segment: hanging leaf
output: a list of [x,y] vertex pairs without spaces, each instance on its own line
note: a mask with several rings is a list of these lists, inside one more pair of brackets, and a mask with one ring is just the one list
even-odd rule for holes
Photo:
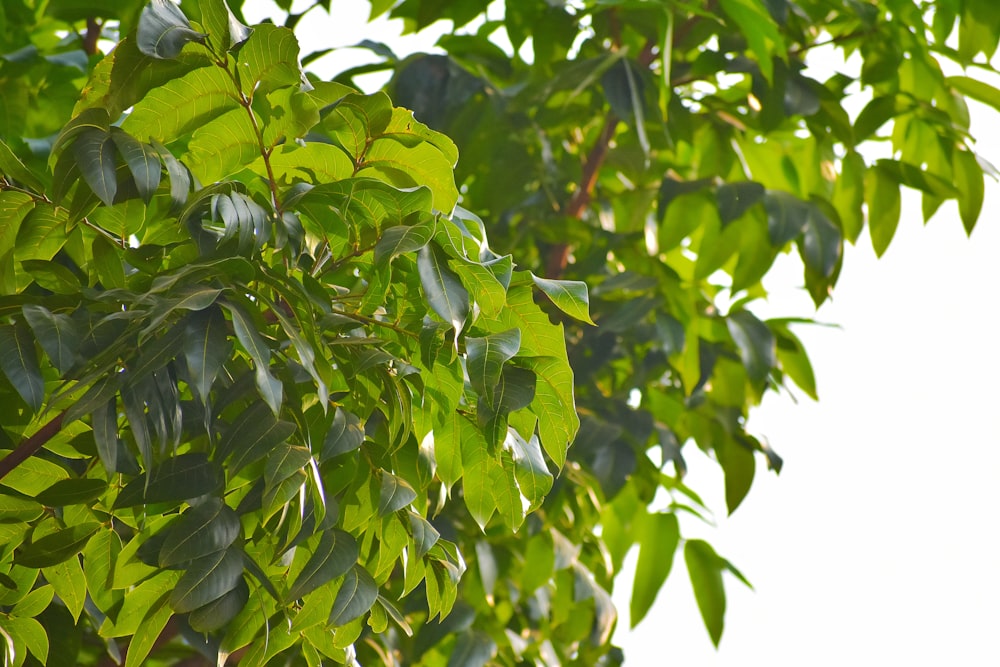
[[26,327],[15,325],[0,326],[0,368],[25,402],[36,412],[41,409],[44,398],[44,384],[33,342]]
[[646,616],[663,584],[671,571],[680,536],[677,516],[673,513],[656,512],[647,515],[640,520],[638,533],[639,553],[630,603],[630,624],[633,629]]
[[225,626],[245,608],[249,600],[250,590],[245,580],[241,577],[238,581],[236,587],[219,598],[200,607],[190,613],[187,620],[192,629],[202,633],[215,631]]
[[376,265],[381,266],[402,254],[417,251],[426,246],[435,233],[435,220],[431,218],[426,218],[413,225],[398,225],[385,230],[376,245],[374,251],[374,261]]
[[72,319],[67,315],[59,313],[53,313],[43,306],[35,304],[25,304],[22,308],[22,312],[33,333],[49,358],[59,371],[60,375],[64,374],[75,364],[80,344],[80,336]]
[[294,423],[277,420],[264,404],[258,401],[240,415],[237,419],[225,432],[216,450],[216,460],[223,461],[232,456],[228,470],[230,477],[234,477],[246,466],[262,458],[276,446],[289,438],[297,430]]
[[456,339],[461,334],[469,314],[470,303],[468,293],[457,277],[438,256],[438,252],[428,245],[421,248],[418,254],[417,264],[420,278],[426,299],[433,310],[456,331]]
[[94,522],[88,522],[70,526],[56,531],[29,543],[21,547],[14,555],[14,563],[29,568],[40,568],[52,566],[62,562],[80,553],[92,535],[99,529],[100,525]]
[[482,337],[466,336],[467,370],[473,389],[492,406],[496,406],[496,394],[504,364],[515,356],[520,348],[521,340],[521,333],[519,329],[512,329]]
[[144,6],[139,18],[137,38],[137,46],[142,53],[153,58],[164,59],[176,58],[188,42],[200,42],[207,36],[193,30],[189,22],[178,6],[170,0],[152,0]]
[[748,311],[742,310],[730,314],[726,319],[727,327],[738,349],[748,376],[753,383],[759,385],[765,381],[776,360],[776,341],[774,335],[766,325]]
[[339,406],[335,409],[333,421],[330,428],[327,432],[323,442],[322,457],[324,459],[353,451],[362,445],[365,436],[364,431],[358,417]]
[[877,166],[868,171],[865,180],[865,199],[868,209],[869,228],[873,247],[877,256],[881,257],[887,249],[896,231],[901,213],[901,200],[898,181],[885,169]]
[[141,142],[117,127],[112,127],[110,133],[111,139],[128,167],[140,196],[148,205],[159,185],[161,176],[161,165],[156,151],[152,146]]
[[218,306],[192,312],[186,317],[184,329],[184,357],[187,363],[188,375],[192,386],[203,405],[207,405],[211,388],[219,371],[231,355],[232,345],[228,337],[227,321]]
[[347,572],[339,590],[328,619],[328,625],[335,627],[340,627],[361,616],[371,608],[378,596],[378,587],[374,580],[365,568],[359,565],[353,565]]
[[270,407],[275,416],[279,413],[282,401],[282,383],[271,374],[269,369],[271,352],[257,331],[256,327],[240,307],[222,300],[220,303],[229,310],[232,316],[233,327],[237,337],[241,344],[254,361],[257,385],[262,397]]
[[538,437],[533,434],[529,440],[525,440],[513,429],[508,429],[505,446],[510,450],[515,468],[515,474],[520,492],[529,501],[529,511],[536,509],[541,503],[552,488],[553,476],[545,462]]
[[425,519],[411,510],[408,515],[411,533],[416,547],[414,558],[421,559],[440,538],[440,533]]
[[809,214],[806,219],[802,243],[802,256],[807,268],[824,278],[829,278],[833,275],[842,254],[842,236],[839,229],[830,220],[815,203],[808,203]]
[[112,206],[117,190],[115,148],[110,135],[106,130],[92,129],[84,129],[74,143],[73,149],[77,164],[85,180],[92,190],[106,206]]
[[151,504],[169,502],[178,502],[211,493],[222,486],[223,479],[222,472],[218,465],[209,461],[204,453],[187,453],[166,460],[154,468],[151,474],[143,474],[129,482],[119,494],[114,504],[115,508],[130,507],[142,504]]
[[685,561],[697,604],[703,620],[714,645],[718,646],[723,630],[726,600],[722,576],[722,560],[707,542],[700,540],[689,540],[685,543],[684,552]]

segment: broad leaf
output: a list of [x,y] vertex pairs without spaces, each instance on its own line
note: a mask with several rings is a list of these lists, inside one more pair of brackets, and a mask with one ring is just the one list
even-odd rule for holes
[[205,35],[194,31],[179,7],[170,0],[151,0],[143,9],[139,19],[137,45],[141,52],[148,56],[161,59],[169,59],[177,57],[187,42],[204,40]]
[[336,598],[328,619],[328,625],[335,627],[342,626],[359,617],[369,610],[376,600],[378,593],[378,587],[374,580],[365,568],[359,565],[354,565],[347,571]]
[[594,325],[589,313],[589,297],[586,283],[579,281],[545,279],[532,274],[533,283],[545,293],[560,310],[576,319]]
[[31,568],[41,568],[56,565],[78,554],[84,547],[89,539],[100,527],[98,523],[89,522],[73,525],[42,537],[23,546],[15,553],[14,562],[19,565]]
[[697,604],[703,620],[713,642],[717,647],[722,635],[726,605],[726,600],[722,576],[722,560],[707,542],[700,540],[689,540],[685,543],[684,552],[685,561]]
[[328,582],[348,572],[357,561],[359,554],[358,545],[351,535],[339,530],[328,530],[323,533],[315,549],[286,596],[289,601],[299,599]]
[[240,532],[240,524],[236,513],[218,498],[212,498],[185,511],[180,520],[171,526],[158,555],[159,564],[163,567],[169,567],[192,561],[228,547],[235,541]]
[[404,480],[387,472],[382,472],[378,512],[380,517],[401,509],[413,502],[417,495],[411,486]]
[[44,398],[44,385],[34,346],[26,327],[15,325],[0,326],[0,368],[25,402],[36,412],[41,408]]
[[473,389],[492,406],[497,406],[496,394],[504,364],[515,356],[520,348],[521,334],[520,329],[511,329],[506,331],[481,337],[466,336],[467,370]]
[[177,613],[189,612],[218,599],[235,588],[242,579],[243,559],[238,548],[228,548],[203,557],[191,563],[188,569],[177,583],[170,596],[170,606]]
[[114,504],[115,508],[166,502],[178,502],[211,493],[222,486],[222,470],[214,463],[210,462],[204,453],[189,453],[170,458],[154,468],[151,474],[143,474],[127,484],[119,494]]
[[680,536],[677,516],[672,513],[655,512],[647,515],[640,520],[638,534],[639,552],[630,603],[630,623],[633,628],[646,616],[663,584],[671,571]]

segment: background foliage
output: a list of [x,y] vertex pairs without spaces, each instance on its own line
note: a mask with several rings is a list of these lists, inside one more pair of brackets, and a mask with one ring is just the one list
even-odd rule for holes
[[[314,7],[250,29],[220,1],[174,4],[7,2],[2,45],[0,292],[0,446],[10,451],[0,464],[0,622],[8,661],[50,664],[221,662],[350,661],[441,665],[617,663],[622,655],[608,643],[617,616],[608,596],[628,549],[640,549],[630,619],[641,621],[676,559],[685,565],[712,641],[722,637],[726,576],[744,577],[707,543],[680,535],[679,513],[709,518],[696,492],[684,486],[684,447],[697,446],[720,462],[729,512],[747,495],[758,462],[780,471],[781,458],[745,429],[749,409],[790,382],[814,398],[816,381],[791,319],[761,321],[751,309],[778,254],[799,253],[806,287],[818,306],[828,297],[841,269],[843,249],[867,224],[877,253],[886,251],[898,223],[900,186],[922,191],[925,219],[953,198],[969,232],[980,214],[985,164],[971,149],[965,95],[1000,108],[1000,92],[969,76],[944,76],[940,62],[987,69],[1000,33],[1000,11],[987,2],[686,2],[504,3],[500,20],[482,20],[486,2],[373,2],[372,17],[389,12],[417,31],[444,17],[458,29],[438,43],[445,53],[398,59],[385,44],[364,43],[380,61],[323,83],[299,70],[321,54],[299,54],[293,29]],[[851,66],[821,81],[805,65],[816,47],[843,49]],[[352,76],[390,70],[389,96],[355,94]],[[870,162],[857,147],[878,141],[886,157]],[[102,56],[101,35],[120,44]]]

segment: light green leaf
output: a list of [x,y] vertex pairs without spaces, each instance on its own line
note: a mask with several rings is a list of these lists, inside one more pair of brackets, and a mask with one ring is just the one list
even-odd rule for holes
[[229,8],[226,0],[204,0],[201,4],[201,18],[202,26],[207,32],[207,37],[215,52],[221,54],[246,41],[249,37],[253,30],[239,21]]
[[560,310],[576,319],[589,324],[594,325],[589,313],[589,297],[586,283],[579,281],[546,279],[530,274],[536,286],[544,292]]
[[696,601],[705,625],[714,644],[718,646],[723,630],[726,600],[722,576],[722,560],[707,542],[700,540],[687,540],[684,549],[684,556]]
[[202,67],[155,87],[140,101],[136,103],[132,111],[122,122],[121,129],[142,140],[152,137],[155,141],[151,142],[164,160],[173,181],[173,174],[164,149],[156,143],[170,143],[229,110],[237,108],[238,103],[233,94],[233,84],[221,67]]
[[126,656],[125,667],[140,667],[143,663],[172,615],[170,607],[166,604],[167,596],[163,595],[147,610],[131,638]]
[[43,573],[46,579],[51,585],[72,616],[74,621],[78,621],[88,593],[86,580],[79,557],[71,557],[63,562],[43,569]]
[[869,228],[873,247],[877,256],[882,257],[889,245],[897,228],[901,211],[901,200],[898,181],[886,170],[876,166],[868,171],[865,180],[865,198],[868,208]]
[[234,589],[242,578],[243,566],[243,557],[237,548],[229,548],[205,556],[192,562],[170,595],[170,606],[177,613],[189,612],[217,599]]
[[535,373],[538,379],[530,409],[538,418],[538,426],[542,447],[559,469],[564,464],[568,448],[579,428],[580,423],[575,407],[572,371],[565,360],[552,357],[531,357],[519,359],[522,365]]
[[425,519],[415,512],[409,511],[408,515],[410,528],[415,547],[414,557],[418,559],[422,558],[437,542],[440,537],[440,533]]
[[398,188],[428,187],[432,194],[434,208],[446,214],[453,209],[458,199],[458,193],[453,174],[453,166],[437,148],[427,143],[414,143],[409,140],[397,140],[393,135],[374,140],[364,154],[364,161],[357,172],[358,176],[376,177]]
[[537,436],[533,434],[529,440],[525,440],[513,429],[508,429],[504,445],[510,451],[515,467],[514,471],[520,491],[529,502],[528,512],[540,506],[542,501],[551,489],[553,484],[553,477],[544,460],[539,440]]
[[773,75],[773,58],[777,56],[784,59],[786,55],[786,48],[784,40],[776,25],[762,3],[752,0],[720,0],[721,7],[737,25],[747,41],[756,58],[762,74],[771,82]]
[[299,45],[294,33],[287,28],[265,23],[255,26],[252,34],[240,50],[237,64],[240,74],[240,83],[243,93],[252,99],[254,95],[268,92],[280,87],[296,85],[300,82],[301,76],[298,64]]
[[425,218],[413,225],[399,225],[385,229],[374,250],[374,261],[376,265],[381,266],[402,254],[416,251],[426,246],[434,234],[436,223],[434,218]]
[[35,618],[9,617],[4,620],[3,630],[14,640],[14,648],[12,652],[16,661],[20,662],[24,656],[19,654],[18,648],[25,648],[43,665],[47,663],[49,648],[49,640],[44,628]]
[[378,593],[378,586],[366,569],[359,565],[355,564],[347,571],[336,598],[328,620],[329,626],[340,627],[359,617],[370,609],[376,600]]
[[447,667],[483,667],[495,657],[497,650],[496,644],[490,636],[482,631],[470,629],[460,633],[447,663]]
[[981,80],[965,76],[950,76],[945,79],[945,84],[962,94],[992,107],[996,110],[1000,111],[1000,90]]
[[[967,234],[971,234],[981,212],[984,199],[984,177],[983,170],[972,151],[956,149],[953,154],[952,164],[954,171],[955,185],[959,192],[958,202],[960,215],[962,222]],[[1000,91],[995,92],[1000,96]]]
[[463,497],[472,517],[483,531],[497,508],[492,488],[492,469],[500,465],[490,454],[488,445],[477,428],[477,437],[469,437],[469,429],[465,429],[460,442],[461,449]]

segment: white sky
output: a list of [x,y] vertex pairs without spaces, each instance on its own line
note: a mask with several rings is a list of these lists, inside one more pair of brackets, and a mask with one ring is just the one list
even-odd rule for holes
[[[954,203],[946,204],[924,229],[917,196],[904,197],[903,220],[886,256],[876,261],[866,234],[847,251],[844,270],[833,299],[814,316],[843,328],[800,327],[796,330],[810,352],[819,385],[820,404],[771,394],[749,420],[752,431],[765,436],[786,463],[778,478],[759,461],[756,485],[734,516],[726,520],[721,470],[692,447],[687,450],[690,483],[717,512],[719,527],[702,533],[753,582],[755,593],[727,577],[728,610],[722,644],[716,652],[702,626],[680,556],[652,611],[638,628],[628,632],[628,580],[635,555],[620,580],[616,600],[621,616],[614,642],[624,647],[629,667],[664,664],[726,666],[768,663],[769,667],[864,665],[1000,664],[996,633],[1000,617],[1000,543],[996,514],[1000,504],[1000,430],[994,411],[1000,398],[1000,349],[996,342],[1000,319],[994,308],[1000,263],[1000,187],[988,180],[984,214],[970,240],[965,237]],[[434,40],[423,35],[399,39],[400,22],[365,23],[369,3],[333,0],[335,21],[317,10],[298,29],[303,52],[353,44],[365,38],[388,42],[399,55],[430,48]],[[973,104],[973,132],[980,135],[979,153],[1000,164],[999,119]],[[803,292],[788,291],[771,297],[767,316],[815,315]],[[365,51],[342,50],[315,63],[311,69],[334,73],[371,58]],[[265,0],[249,0],[245,11],[250,22],[266,15]],[[777,281],[801,285],[801,276],[787,271]]]

